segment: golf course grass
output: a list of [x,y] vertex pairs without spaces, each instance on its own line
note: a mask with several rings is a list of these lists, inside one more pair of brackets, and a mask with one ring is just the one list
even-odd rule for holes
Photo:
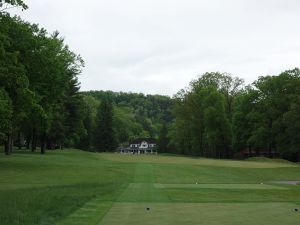
[[300,209],[300,186],[275,182],[300,180],[300,166],[289,162],[270,160],[264,161],[260,159],[248,161],[220,160],[175,156],[147,155],[127,155],[100,153],[92,153],[76,150],[51,151],[45,155],[19,151],[8,157],[0,155],[0,225],[144,225],[218,225],[251,225],[255,224],[266,225],[295,225],[300,223],[300,212],[294,209]]

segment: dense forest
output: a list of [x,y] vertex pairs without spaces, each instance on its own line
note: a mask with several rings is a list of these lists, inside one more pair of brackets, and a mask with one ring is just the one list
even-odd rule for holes
[[[85,64],[80,56],[71,51],[59,32],[49,33],[35,24],[30,24],[17,17],[12,17],[3,9],[0,13],[0,145],[3,145],[5,154],[11,154],[14,146],[35,151],[39,147],[42,154],[47,149],[74,147],[91,151],[113,151],[119,146],[126,146],[132,139],[140,137],[157,138],[160,152],[219,158],[231,158],[254,154],[258,155],[263,152],[270,156],[283,157],[295,161],[300,159],[300,69],[295,69],[286,71],[276,76],[259,77],[252,85],[245,86],[243,80],[226,73],[206,73],[191,82],[188,88],[181,90],[171,98],[167,96],[105,91],[96,91],[80,92],[80,85],[77,78]],[[5,1],[8,7],[16,5],[26,10],[27,6],[21,1]]]
[[241,78],[233,77],[229,74],[213,73],[206,73],[190,83],[189,89],[179,91],[174,99],[176,101],[174,111],[175,120],[169,131],[170,143],[169,145],[172,151],[183,154],[188,154],[219,158],[230,158],[238,156],[238,153],[246,151],[258,155],[262,152],[266,152],[267,156],[280,156],[292,160],[300,160],[300,69],[295,69],[286,71],[276,76],[267,76],[261,77],[251,85],[245,87]]

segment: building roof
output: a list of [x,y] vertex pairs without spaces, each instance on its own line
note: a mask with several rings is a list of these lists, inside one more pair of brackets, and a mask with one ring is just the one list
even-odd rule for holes
[[130,142],[130,144],[139,144],[144,141],[146,141],[148,143],[156,144],[156,140],[153,138],[138,138]]

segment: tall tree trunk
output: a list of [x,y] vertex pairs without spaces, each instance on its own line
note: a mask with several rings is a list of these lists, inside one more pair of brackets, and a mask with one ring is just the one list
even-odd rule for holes
[[41,137],[41,144],[40,142],[41,146],[41,154],[45,154],[45,150],[46,140],[46,135],[44,131]]
[[[268,152],[268,154],[270,158],[272,157],[273,159],[272,154],[272,148],[273,142],[272,144],[273,140],[272,142],[273,138],[272,137],[272,132],[271,132],[270,132],[269,137]],[[270,131],[273,131],[272,130],[272,123],[273,125],[272,119],[269,121],[269,127],[268,127]]]
[[272,144],[270,143],[268,147],[268,154],[270,158],[273,158],[272,153]]
[[200,155],[202,158],[205,154],[204,152],[203,141],[203,133],[201,129],[200,134],[200,141],[199,139],[200,145]]
[[26,140],[26,149],[29,150],[30,148],[31,137],[27,137]]
[[7,139],[4,143],[4,151],[5,155],[9,155],[10,153],[9,149],[9,145],[8,136]]
[[13,149],[13,140],[12,135],[11,133],[9,140],[9,147],[10,155],[12,153]]
[[226,144],[225,147],[225,158],[228,159],[230,158],[229,152],[229,148]]
[[9,134],[7,136],[6,142],[5,140],[4,147],[5,153],[6,155],[10,155],[12,152],[12,136],[13,135]]
[[225,153],[223,156],[223,159],[225,157],[227,159],[231,158],[230,157],[230,152],[229,147],[226,140],[225,136],[223,136],[223,143],[225,150],[224,154]]
[[21,141],[22,143],[21,138],[21,132],[18,132],[18,149],[21,150],[22,148],[22,144]]
[[35,152],[36,148],[36,130],[34,127],[32,131],[31,142],[31,151],[34,152]]

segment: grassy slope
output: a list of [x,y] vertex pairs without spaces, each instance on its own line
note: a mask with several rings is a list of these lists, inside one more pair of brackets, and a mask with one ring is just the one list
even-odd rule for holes
[[[64,225],[80,224],[84,225],[143,224],[199,224],[200,218],[203,224],[217,224],[222,220],[226,224],[250,224],[256,221],[265,224],[280,224],[283,220],[287,224],[297,224],[300,213],[293,213],[292,208],[300,206],[300,187],[296,185],[257,185],[277,180],[300,180],[300,167],[294,164],[279,162],[250,162],[202,159],[183,157],[159,156],[128,156],[113,154],[97,154],[72,150],[60,152],[50,152],[44,156],[28,153],[16,153],[10,157],[0,156],[0,225],[46,225],[55,224]],[[151,213],[145,211],[145,206],[151,206]],[[199,183],[199,188],[195,183]]]

